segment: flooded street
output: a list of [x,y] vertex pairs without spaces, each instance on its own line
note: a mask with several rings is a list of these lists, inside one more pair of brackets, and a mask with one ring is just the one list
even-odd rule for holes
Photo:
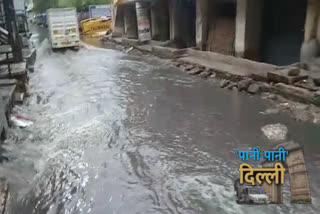
[[289,131],[289,140],[293,140],[303,145],[311,188],[312,205],[291,205],[288,173],[284,189],[284,205],[259,206],[259,213],[317,213],[320,209],[320,137],[319,126],[307,123],[299,123],[285,114],[264,115],[260,113],[268,108],[268,104],[258,96],[253,97],[230,90],[221,89],[211,81],[192,77],[168,65],[166,61],[151,57],[127,55],[117,51],[88,46],[76,51],[68,50],[55,52],[51,52],[47,39],[38,48],[35,72],[30,74],[30,96],[23,106],[18,106],[19,110],[35,121],[33,125],[25,129],[16,129],[4,146],[2,155],[7,159],[0,164],[0,174],[7,178],[11,186],[10,213],[18,214],[23,213],[93,213],[97,214],[108,213],[126,214],[133,213],[163,214],[172,213],[201,213],[205,214],[226,213],[257,213],[257,206],[237,205],[233,184],[235,179],[239,177],[238,169],[241,161],[234,153],[239,150],[248,150],[258,145],[262,150],[273,148],[276,144],[267,140],[261,131],[261,127],[268,124],[279,123],[285,124]]

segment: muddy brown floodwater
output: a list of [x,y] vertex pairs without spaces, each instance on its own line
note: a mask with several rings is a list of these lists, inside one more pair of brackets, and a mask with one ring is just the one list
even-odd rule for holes
[[259,206],[259,213],[317,213],[320,209],[320,137],[319,126],[307,123],[299,123],[284,114],[265,115],[258,112],[266,111],[267,105],[260,97],[252,97],[232,91],[221,89],[210,81],[191,77],[175,68],[168,66],[166,62],[152,57],[130,56],[117,51],[91,47],[83,48],[78,51],[67,50],[51,53],[47,39],[38,48],[38,57],[34,73],[30,74],[31,95],[23,106],[17,108],[35,121],[34,125],[22,130],[14,129],[10,139],[6,141],[2,154],[8,160],[0,164],[0,174],[8,179],[11,187],[10,212],[14,214],[45,213],[53,214],[64,213],[112,213],[123,214],[146,213],[150,214],[167,213],[201,213],[205,214],[226,213],[257,213],[257,207],[237,205],[233,184],[238,175],[239,160],[234,153],[238,150],[248,150],[256,146],[266,149],[272,148],[276,144],[267,140],[262,134],[261,127],[267,124],[280,123],[285,124],[289,130],[289,139],[301,143],[304,147],[312,194],[312,205],[290,205],[288,173],[284,187],[284,205]]

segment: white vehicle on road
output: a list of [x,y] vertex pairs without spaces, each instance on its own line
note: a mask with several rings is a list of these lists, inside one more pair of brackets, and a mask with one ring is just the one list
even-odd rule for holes
[[80,42],[79,25],[78,27],[77,13],[75,8],[56,8],[47,10],[47,15],[49,35],[50,42],[53,49],[69,47],[74,47],[79,48]]

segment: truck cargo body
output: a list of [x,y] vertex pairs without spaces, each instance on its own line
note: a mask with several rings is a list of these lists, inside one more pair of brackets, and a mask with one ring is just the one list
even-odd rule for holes
[[47,12],[48,25],[49,35],[50,42],[53,49],[69,47],[79,47],[80,41],[79,29],[76,10],[75,8],[60,8],[58,9],[49,9]]
[[111,18],[111,5],[107,4],[105,5],[89,5],[88,8],[89,14],[89,18],[97,18],[102,17]]

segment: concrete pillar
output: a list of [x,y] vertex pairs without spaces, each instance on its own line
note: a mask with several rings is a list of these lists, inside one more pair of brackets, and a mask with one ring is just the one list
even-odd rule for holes
[[162,41],[169,40],[170,23],[169,22],[169,11],[168,2],[166,1],[157,1],[151,3],[151,13],[152,39]]
[[246,44],[246,33],[247,13],[247,8],[248,0],[238,0],[237,2],[237,6],[236,25],[235,46],[235,53],[237,57],[239,57],[243,58],[245,54]]
[[208,35],[208,20],[207,22],[208,16],[208,0],[197,0],[196,4],[196,41],[197,47],[198,47],[202,50],[206,50]]
[[235,44],[235,51],[237,57],[245,58],[258,61],[260,57],[261,30],[262,22],[262,10],[263,0],[238,0],[237,3],[236,29]]
[[262,19],[263,1],[265,0],[247,0],[247,11],[246,20],[247,18],[246,24],[245,53],[245,58],[258,61],[260,60],[261,45],[262,27]]
[[304,41],[301,48],[300,58],[301,62],[308,62],[312,60],[316,57],[319,57],[320,53],[320,47],[319,43],[320,37],[320,24],[319,20],[320,12],[320,1],[316,0],[308,0],[307,12],[306,16]]
[[305,29],[305,36],[304,40],[305,42],[309,42],[311,40],[316,38],[317,36],[317,29],[319,20],[320,6],[320,1],[316,0],[308,0],[307,14],[306,18]]
[[125,31],[124,20],[124,7],[122,6],[117,6],[113,8],[113,17],[112,15],[113,23],[113,35],[116,36],[121,36],[123,35]]
[[138,39],[137,25],[137,21],[135,4],[126,4],[128,5],[124,5],[124,32],[127,37],[128,38]]
[[160,36],[160,32],[159,28],[160,22],[159,17],[159,11],[156,9],[160,9],[158,7],[158,2],[151,2],[151,12],[150,10],[151,15],[151,19],[152,35],[152,39],[158,40]]
[[177,23],[176,12],[177,12],[176,3],[177,3],[176,0],[171,0],[169,3],[169,8],[170,24],[170,40],[174,40],[176,38],[177,32],[177,26],[176,21]]

